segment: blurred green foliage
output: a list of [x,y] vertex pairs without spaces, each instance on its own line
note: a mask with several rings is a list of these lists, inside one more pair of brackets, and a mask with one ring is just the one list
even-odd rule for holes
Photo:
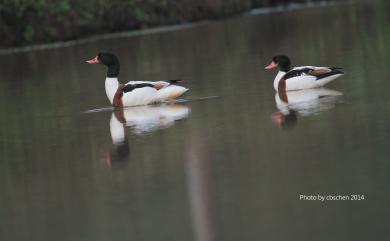
[[160,25],[180,23],[208,18],[215,18],[227,16],[244,11],[250,8],[288,2],[288,0],[168,0],[85,0],[81,1],[75,0],[1,0],[0,5],[0,47],[6,47],[74,39],[94,34],[128,30]]

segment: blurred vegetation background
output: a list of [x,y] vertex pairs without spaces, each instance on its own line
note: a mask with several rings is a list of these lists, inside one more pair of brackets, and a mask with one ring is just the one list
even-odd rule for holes
[[25,45],[75,39],[94,34],[107,33],[145,28],[153,26],[182,23],[204,19],[214,19],[229,16],[252,8],[292,2],[309,2],[310,0],[189,0],[65,0],[1,0],[0,7],[0,48],[4,48]]

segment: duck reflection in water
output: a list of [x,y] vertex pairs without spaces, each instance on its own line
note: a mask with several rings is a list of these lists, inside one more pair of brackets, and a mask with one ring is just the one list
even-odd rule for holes
[[113,146],[110,151],[105,151],[102,155],[102,159],[105,166],[109,168],[113,165],[125,162],[129,160],[130,152],[130,147],[128,139],[128,131],[137,135],[146,135],[158,130],[168,128],[175,124],[176,121],[186,119],[190,112],[190,108],[183,105],[175,104],[163,104],[165,105],[131,107],[113,111],[110,121],[110,130]]
[[291,130],[297,125],[298,121],[298,116],[308,116],[332,109],[338,103],[342,102],[343,93],[341,92],[325,88],[316,88],[314,89],[310,89],[291,91],[280,92],[276,93],[275,97],[275,101],[278,111],[272,114],[272,117],[275,124],[285,130]]

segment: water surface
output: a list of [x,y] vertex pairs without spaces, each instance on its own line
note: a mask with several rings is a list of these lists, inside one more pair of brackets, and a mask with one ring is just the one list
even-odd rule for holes
[[[0,240],[14,241],[157,240],[360,240],[387,240],[389,191],[390,97],[390,76],[387,65],[390,61],[389,2],[378,0],[267,14],[247,15],[172,32],[104,40],[70,47],[1,56],[0,62],[0,117]],[[117,53],[121,61],[120,79],[185,79],[190,90],[184,99],[213,96],[217,98],[138,110],[129,110],[127,114],[133,118],[128,126],[120,122],[120,116],[105,108],[109,106],[104,91],[105,68],[88,65],[83,62],[103,49]],[[275,73],[265,71],[264,66],[278,53],[288,54],[296,65],[331,65],[344,67],[347,74],[326,87],[326,91],[339,94],[320,101],[286,107],[274,92],[272,84]],[[365,201],[335,201],[331,202],[299,201],[299,194],[364,194]]]

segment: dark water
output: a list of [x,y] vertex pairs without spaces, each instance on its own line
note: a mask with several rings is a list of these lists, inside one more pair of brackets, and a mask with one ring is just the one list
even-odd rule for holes
[[[8,241],[163,240],[235,240],[388,240],[390,188],[390,75],[388,66],[390,62],[390,2],[379,1],[357,1],[353,3],[262,15],[248,15],[172,32],[100,41],[71,47],[0,56],[0,95],[0,240]],[[101,49],[112,50],[121,58],[121,79],[154,79],[185,78],[190,89],[184,99],[212,96],[219,98],[146,108],[130,109],[116,115],[109,110],[92,111],[109,106],[104,91],[105,70],[100,66],[91,66],[83,63]],[[332,96],[294,105],[286,105],[275,95],[272,84],[275,72],[267,72],[262,69],[276,53],[287,53],[296,65],[331,65],[344,67],[347,74],[326,87],[325,92],[337,93]],[[365,201],[301,201],[300,195],[364,195]],[[121,114],[126,115],[129,127],[117,122]],[[301,93],[299,97],[322,95],[315,93]]]

